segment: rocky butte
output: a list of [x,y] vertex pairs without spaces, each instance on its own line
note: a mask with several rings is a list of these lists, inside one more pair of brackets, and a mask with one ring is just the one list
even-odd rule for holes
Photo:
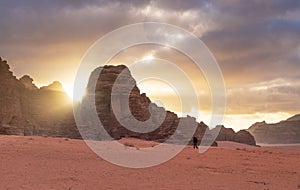
[[[99,130],[98,126],[88,128],[95,119],[87,111],[94,106],[96,109],[96,117],[100,120],[104,127],[106,132],[114,139],[119,139],[123,137],[132,137],[160,142],[163,142],[173,136],[180,140],[191,138],[186,136],[185,131],[190,133],[193,126],[195,129],[192,134],[201,140],[208,127],[202,122],[198,123],[193,117],[178,118],[176,114],[154,104],[144,93],[140,93],[135,81],[127,67],[123,65],[115,66],[108,66],[100,67],[91,73],[86,93],[81,102],[81,117],[82,125],[76,126],[71,102],[59,82],[55,82],[45,87],[37,88],[33,83],[33,79],[27,75],[17,79],[9,69],[9,64],[0,58],[0,134],[11,135],[36,135],[58,137],[77,138],[81,138],[77,128],[83,129],[83,136],[90,139],[101,140],[106,140],[103,135],[104,131]],[[216,140],[222,140],[233,141],[246,144],[255,145],[256,143],[252,135],[248,132],[244,130],[236,133],[231,129],[221,126],[220,133]],[[128,124],[133,128],[127,129],[122,125]],[[180,123],[184,127],[180,130],[176,130]],[[79,112],[74,106],[75,113]],[[143,125],[139,124],[143,121]]]
[[257,142],[257,143],[276,144],[295,144],[300,143],[300,114],[299,114],[285,120],[277,123],[269,124],[264,121],[262,122],[258,122],[252,125],[248,130],[255,138]]

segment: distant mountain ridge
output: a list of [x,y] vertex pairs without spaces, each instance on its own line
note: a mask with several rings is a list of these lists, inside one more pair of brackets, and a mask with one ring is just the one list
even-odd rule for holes
[[281,121],[277,123],[269,124],[264,121],[262,122],[258,122],[252,125],[247,131],[249,131],[254,137],[257,143],[259,143],[264,144],[262,143],[271,144],[295,144],[300,143],[300,114],[291,117],[286,120]]

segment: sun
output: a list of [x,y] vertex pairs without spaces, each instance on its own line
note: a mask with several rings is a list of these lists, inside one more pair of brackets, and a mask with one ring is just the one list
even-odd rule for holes
[[73,86],[70,84],[63,84],[63,86],[64,90],[69,97],[69,98],[73,100]]
[[141,59],[143,61],[149,61],[155,59],[155,57],[151,54],[150,54],[146,56]]
[[76,102],[77,102],[81,101],[85,93],[84,89],[82,92],[74,94],[74,91],[73,84],[64,84],[63,87],[66,93],[69,97],[72,100]]

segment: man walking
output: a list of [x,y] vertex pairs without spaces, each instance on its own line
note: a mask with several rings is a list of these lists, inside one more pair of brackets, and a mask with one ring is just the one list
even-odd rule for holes
[[198,140],[196,136],[194,136],[193,139],[193,148],[196,149],[194,148],[198,149],[197,143],[198,145]]

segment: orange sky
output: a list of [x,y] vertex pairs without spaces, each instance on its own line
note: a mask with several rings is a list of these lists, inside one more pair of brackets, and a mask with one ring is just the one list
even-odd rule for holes
[[[299,96],[300,92],[300,55],[300,26],[299,1],[288,0],[284,1],[277,0],[264,2],[258,1],[247,1],[242,2],[230,0],[220,1],[126,1],[75,1],[69,2],[55,1],[0,1],[0,56],[7,60],[17,78],[27,74],[33,78],[37,86],[46,85],[56,80],[61,81],[68,94],[71,94],[74,79],[77,69],[84,54],[93,43],[105,34],[124,25],[147,21],[153,21],[174,24],[191,32],[200,38],[213,53],[223,73],[227,92],[227,106],[224,124],[235,129],[246,128],[256,121],[276,122],[300,112]],[[128,63],[132,60],[139,60],[149,56],[166,59],[173,62],[187,71],[198,88],[202,117],[204,121],[208,121],[210,108],[210,92],[202,74],[195,71],[193,64],[183,55],[173,50],[166,50],[159,46],[142,46],[131,48],[121,53],[111,61],[117,63]],[[153,90],[156,86],[148,80],[148,83],[140,84],[140,88],[148,93],[152,99],[160,99],[168,109],[179,111],[175,93],[169,90],[170,95],[166,96],[158,89]]]

